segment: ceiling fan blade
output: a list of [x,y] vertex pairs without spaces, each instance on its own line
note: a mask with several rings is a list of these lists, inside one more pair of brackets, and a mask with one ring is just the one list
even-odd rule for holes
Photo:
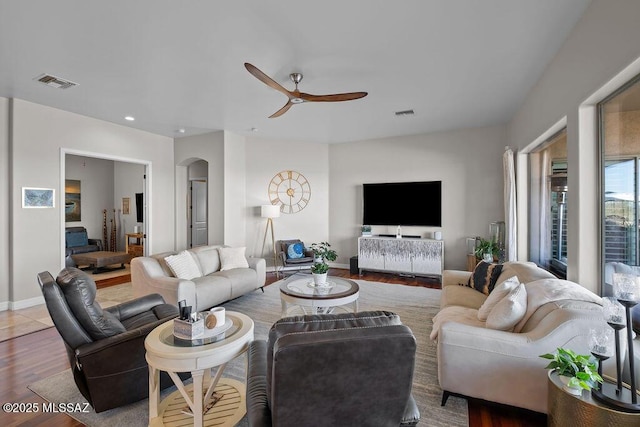
[[292,97],[291,93],[286,89],[263,72],[253,65],[249,63],[245,63],[245,68],[255,77],[270,87],[286,95],[290,98]]
[[290,109],[293,104],[289,100],[283,107],[269,117],[270,118],[274,118],[278,117],[282,115]]
[[366,92],[354,92],[352,93],[333,94],[327,95],[313,95],[305,93],[300,93],[299,97],[305,101],[312,102],[333,102],[346,101],[358,99],[363,98],[369,94]]

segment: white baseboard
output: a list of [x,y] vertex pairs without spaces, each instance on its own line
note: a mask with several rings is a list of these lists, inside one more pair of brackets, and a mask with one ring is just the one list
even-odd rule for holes
[[26,308],[32,307],[38,305],[45,304],[44,296],[42,296],[32,298],[18,301],[10,301],[6,303],[8,307],[0,311],[4,311],[9,310],[13,311]]
[[7,301],[4,301],[0,302],[0,312],[3,311],[7,311],[9,307],[9,302]]

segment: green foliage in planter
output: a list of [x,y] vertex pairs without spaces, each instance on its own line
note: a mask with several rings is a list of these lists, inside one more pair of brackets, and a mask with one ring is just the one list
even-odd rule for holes
[[475,255],[477,259],[482,259],[485,253],[491,253],[495,257],[499,255],[500,250],[497,242],[487,240],[480,238],[475,250]]
[[318,274],[322,274],[326,273],[330,269],[326,261],[335,261],[337,258],[337,253],[333,250],[328,242],[321,242],[319,243],[313,243],[310,247],[314,255],[314,263],[311,268],[312,273]]
[[597,372],[597,363],[591,355],[578,355],[570,349],[558,348],[556,352],[551,354],[549,353],[539,356],[552,361],[544,368],[555,370],[560,376],[566,376],[571,378],[568,384],[569,387],[580,388],[588,390],[603,382],[602,378]]

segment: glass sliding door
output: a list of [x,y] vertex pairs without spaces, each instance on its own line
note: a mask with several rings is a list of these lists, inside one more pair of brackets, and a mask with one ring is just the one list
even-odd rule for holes
[[601,161],[600,189],[601,195],[601,254],[604,288],[611,284],[610,272],[615,261],[634,266],[640,265],[640,258],[638,228],[639,191],[640,143],[640,75],[598,104]]

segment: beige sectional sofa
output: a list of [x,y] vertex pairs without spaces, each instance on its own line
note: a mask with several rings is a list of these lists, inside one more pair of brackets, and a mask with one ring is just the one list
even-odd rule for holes
[[[504,264],[494,290],[507,279],[516,276],[510,283],[524,283],[524,289],[519,296],[524,314],[511,329],[501,330],[487,328],[490,319],[478,320],[478,314],[487,296],[473,288],[465,286],[469,279],[471,272],[448,270],[443,271],[441,309],[434,319],[434,325],[431,338],[437,340],[438,378],[443,392],[443,406],[450,394],[472,397],[540,412],[547,413],[547,360],[540,358],[541,354],[553,352],[559,347],[569,348],[581,354],[589,354],[588,344],[590,328],[603,325],[601,298],[573,282],[558,279],[550,273],[529,262],[510,262]],[[513,310],[517,312],[519,305],[515,303]]]
[[147,257],[136,257],[131,260],[131,272],[134,297],[155,293],[162,295],[167,303],[177,305],[178,301],[183,300],[195,310],[203,311],[221,303],[248,293],[264,286],[266,278],[266,267],[265,260],[261,258],[245,257],[247,267],[224,269],[221,262],[219,249],[226,247],[221,245],[213,245],[193,248],[187,251],[195,260],[200,277],[194,277],[190,279],[177,278],[169,267],[165,259],[177,252],[168,252],[157,254]]

